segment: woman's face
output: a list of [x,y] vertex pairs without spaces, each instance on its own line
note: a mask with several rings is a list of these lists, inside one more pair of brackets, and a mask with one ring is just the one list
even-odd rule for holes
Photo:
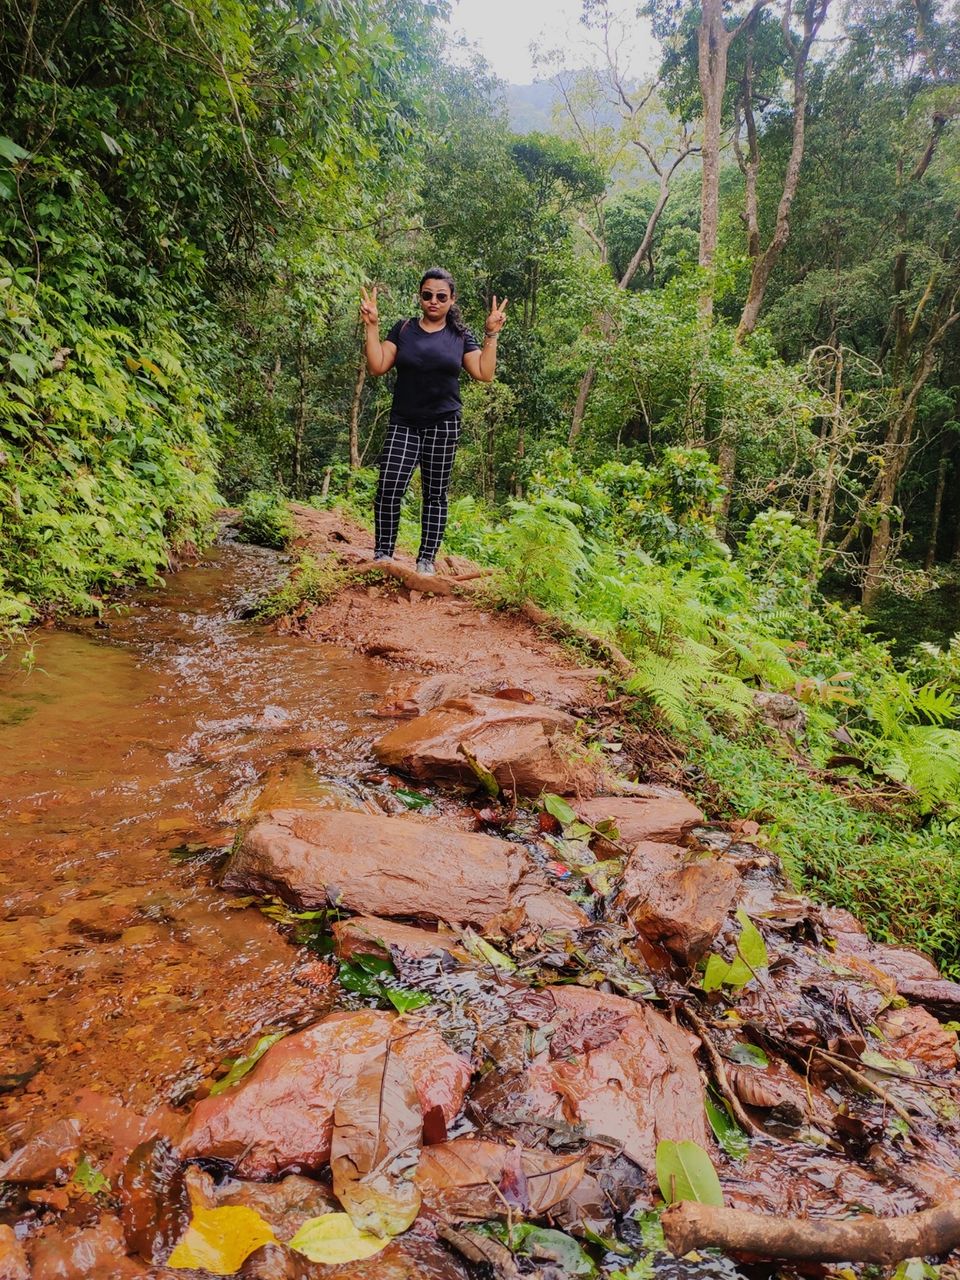
[[420,290],[420,304],[423,316],[432,322],[438,322],[445,319],[454,301],[453,291],[451,285],[443,279],[427,278],[422,284]]

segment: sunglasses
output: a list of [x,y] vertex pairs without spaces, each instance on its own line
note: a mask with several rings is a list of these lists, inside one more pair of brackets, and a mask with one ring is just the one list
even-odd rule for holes
[[421,299],[425,301],[431,301],[435,298],[437,302],[442,303],[448,301],[450,295],[445,292],[438,292],[435,294],[429,290],[421,290],[420,295]]

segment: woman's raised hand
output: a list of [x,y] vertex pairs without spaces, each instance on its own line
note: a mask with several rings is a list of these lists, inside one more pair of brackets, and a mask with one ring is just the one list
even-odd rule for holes
[[485,334],[491,336],[498,334],[503,327],[506,318],[505,314],[508,298],[504,297],[498,305],[497,296],[493,294],[491,309],[485,321]]
[[361,286],[361,295],[360,312],[362,321],[367,325],[374,326],[379,324],[379,317],[377,303],[377,286],[373,286],[372,290],[369,294],[366,289]]

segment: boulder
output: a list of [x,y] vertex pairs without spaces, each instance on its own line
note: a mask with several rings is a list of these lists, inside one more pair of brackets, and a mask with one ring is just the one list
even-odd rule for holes
[[409,708],[409,715],[421,715],[449,700],[469,696],[471,692],[470,682],[466,677],[451,673],[441,672],[423,679],[391,687],[387,694],[388,703],[403,711]]
[[16,1183],[37,1184],[64,1178],[71,1172],[80,1156],[80,1138],[81,1128],[78,1119],[71,1118],[56,1121],[32,1135],[24,1145],[12,1153],[8,1159],[0,1164],[0,1181]]
[[275,895],[302,909],[315,909],[331,902],[355,912],[481,926],[515,904],[522,903],[532,924],[545,928],[576,929],[590,923],[584,912],[560,890],[550,886],[520,846],[483,834],[458,832],[416,816],[391,816],[330,810],[278,810],[264,816],[249,829],[237,852],[230,859],[222,880],[223,887],[245,893]]
[[459,944],[456,936],[418,928],[370,916],[362,915],[335,922],[331,929],[335,942],[337,956],[341,959],[349,959],[358,954],[381,956],[389,955],[394,948],[415,959],[445,951],[464,961],[469,961],[470,956]]
[[380,762],[418,779],[446,779],[469,782],[477,779],[464,750],[495,777],[502,788],[525,795],[538,795],[545,790],[561,794],[575,789],[586,781],[559,749],[554,740],[559,731],[572,731],[576,722],[572,716],[542,704],[521,702],[472,694],[466,697],[451,699],[412,720],[397,726],[374,744],[374,751]]
[[627,912],[638,932],[646,939],[665,948],[678,963],[689,966],[704,954],[720,931],[737,896],[741,881],[739,873],[732,864],[708,857],[690,857],[687,851],[677,846],[645,841],[635,846],[626,864],[617,905]]
[[619,843],[629,846],[640,841],[651,841],[672,844],[680,844],[687,829],[704,821],[704,816],[698,808],[678,791],[665,787],[648,786],[649,794],[624,797],[606,796],[580,801],[575,805],[579,818],[593,826],[605,820],[613,820],[619,834]]
[[[654,1175],[656,1147],[660,1140],[691,1140],[708,1147],[702,1084],[694,1053],[698,1041],[644,1004],[583,987],[555,985],[552,989],[559,1011],[559,1031],[564,1030],[570,1056],[553,1057],[548,1049],[539,1054],[511,1091],[511,1110],[582,1124],[588,1136],[598,1136],[615,1145],[649,1175]],[[616,1028],[616,1035],[609,1039],[595,1035],[600,1016]],[[595,1048],[574,1046],[579,1028],[583,1030],[582,1040],[605,1040]]]
[[23,1247],[17,1239],[12,1228],[7,1225],[0,1225],[0,1280],[30,1280],[31,1273]]
[[382,1052],[388,1041],[409,1072],[425,1116],[439,1107],[448,1126],[461,1108],[471,1074],[469,1063],[448,1048],[437,1030],[430,1023],[377,1010],[364,1009],[353,1012],[337,1012],[301,1032],[288,1036],[271,1047],[249,1075],[224,1093],[200,1101],[191,1115],[178,1148],[181,1158],[213,1157],[234,1163],[236,1176],[261,1180],[285,1173],[316,1170],[329,1161],[335,1107],[342,1094],[353,1084],[366,1064]]

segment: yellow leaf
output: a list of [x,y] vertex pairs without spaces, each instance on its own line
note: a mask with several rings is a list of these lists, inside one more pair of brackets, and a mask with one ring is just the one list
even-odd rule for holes
[[141,366],[140,362],[128,355],[124,355],[124,360],[126,365],[131,372],[135,372],[139,370]]
[[388,1244],[390,1240],[357,1230],[347,1213],[330,1213],[308,1220],[288,1243],[289,1247],[303,1254],[311,1261],[331,1265],[364,1259],[377,1253]]
[[253,1210],[243,1206],[225,1206],[211,1209],[196,1207],[190,1225],[168,1260],[167,1267],[175,1269],[205,1269],[215,1275],[228,1276],[235,1273],[250,1254],[265,1244],[276,1242],[273,1231],[260,1215]]

